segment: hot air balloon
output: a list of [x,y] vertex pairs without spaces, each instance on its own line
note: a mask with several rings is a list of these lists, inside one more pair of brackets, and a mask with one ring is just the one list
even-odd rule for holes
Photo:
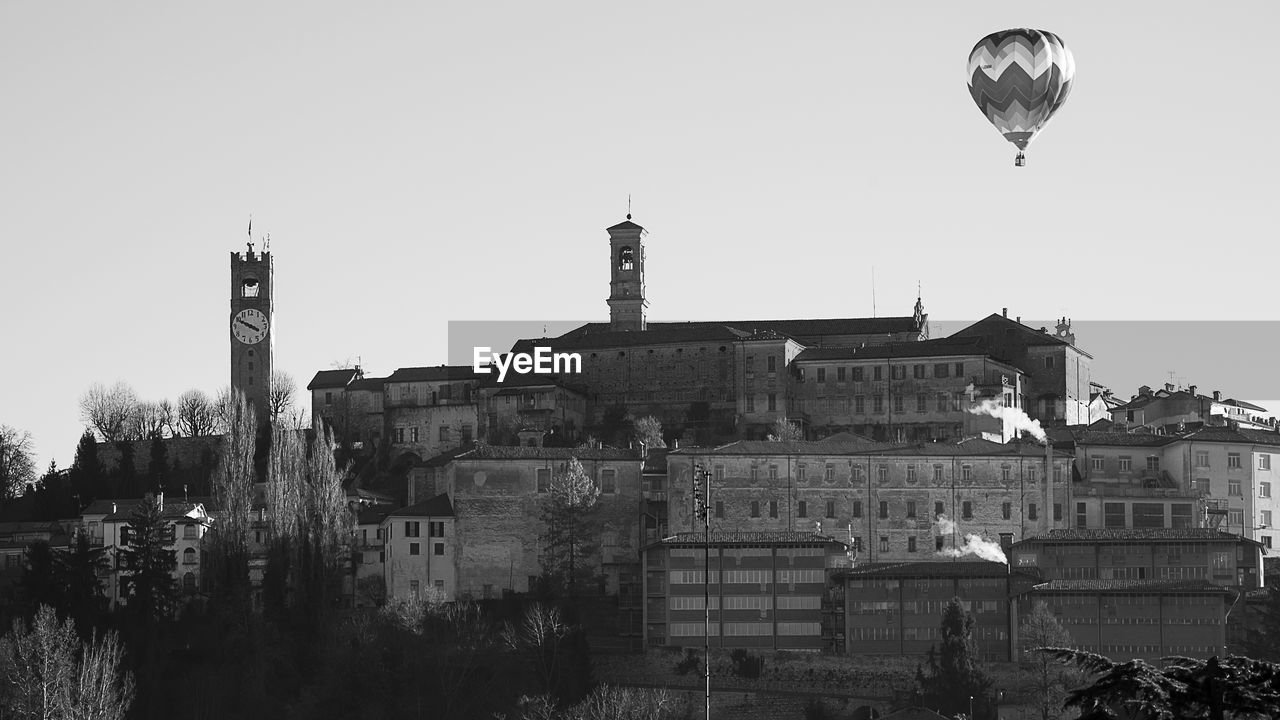
[[969,56],[967,69],[969,90],[975,102],[991,124],[1008,140],[1020,149],[1014,164],[1022,167],[1025,163],[1024,150],[1064,103],[1072,87],[1075,67],[1072,55],[1059,36],[1049,32],[1031,29],[1011,29],[989,34],[975,45]]

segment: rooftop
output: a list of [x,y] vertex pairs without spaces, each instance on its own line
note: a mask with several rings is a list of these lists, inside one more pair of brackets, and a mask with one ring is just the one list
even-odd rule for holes
[[[788,531],[768,532],[710,532],[710,544],[714,546],[721,545],[800,544],[818,544],[837,543],[845,547],[846,544],[832,537],[811,532]],[[681,545],[703,546],[707,542],[702,532],[685,532],[676,534],[662,539],[658,544],[670,546]]]
[[1257,543],[1241,536],[1211,528],[1088,529],[1052,529],[1047,536],[1030,537],[1017,543],[1047,542],[1095,542],[1099,541],[1118,542],[1128,541],[1149,543],[1162,541],[1173,542],[1219,540],[1223,541]]
[[306,390],[344,388],[354,379],[358,377],[360,371],[356,369],[319,370],[308,385]]
[[962,577],[1003,577],[1010,574],[1009,566],[1004,563],[978,560],[940,560],[930,561],[887,563],[877,563],[858,566],[843,572],[842,577],[853,578],[879,577],[896,578],[932,577],[937,578]]
[[965,356],[988,356],[985,338],[976,337],[949,337],[920,341],[896,342],[855,347],[839,346],[810,348],[803,351],[794,359],[798,362],[830,360],[946,357]]
[[474,371],[473,367],[468,365],[455,366],[439,365],[439,366],[399,368],[385,379],[385,383],[442,381],[457,380],[475,380],[485,377]]
[[622,460],[641,461],[639,450],[608,448],[573,448],[478,445],[473,448],[456,456],[457,460],[492,459],[504,460],[533,459],[566,460],[572,457],[582,460]]
[[454,512],[448,494],[441,494],[420,502],[388,513],[386,517],[454,517]]
[[1144,580],[1055,580],[1036,585],[1035,590],[1041,592],[1095,592],[1102,591],[1155,592],[1198,592],[1231,594],[1231,590],[1203,579],[1172,580],[1146,579]]

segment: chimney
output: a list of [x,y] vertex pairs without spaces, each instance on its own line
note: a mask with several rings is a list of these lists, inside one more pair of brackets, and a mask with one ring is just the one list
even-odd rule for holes
[[1144,385],[1139,388],[1139,396],[1146,397],[1151,395],[1152,391],[1150,387]]
[[164,503],[164,494],[162,489],[157,496],[159,508],[163,509]]
[[1041,510],[1042,516],[1043,536],[1047,537],[1051,527],[1053,508],[1053,483],[1052,442],[1045,441],[1045,458],[1046,462],[1044,476],[1044,506]]
[[1165,389],[1166,391],[1171,393],[1174,391],[1175,387],[1173,383],[1165,383]]
[[1002,315],[1006,320],[1008,316],[1007,313],[1007,307],[1003,308],[1002,309]]
[[1215,402],[1221,401],[1221,390],[1214,390],[1212,394]]
[[117,512],[117,506],[116,502],[113,501],[111,505],[111,510],[112,514],[118,513]]
[[1016,322],[1020,324],[1021,324],[1021,320],[1020,316],[1017,316],[1016,318]]
[[1188,388],[1189,393],[1193,395],[1193,396],[1196,395],[1197,390],[1197,386],[1195,385],[1189,385]]

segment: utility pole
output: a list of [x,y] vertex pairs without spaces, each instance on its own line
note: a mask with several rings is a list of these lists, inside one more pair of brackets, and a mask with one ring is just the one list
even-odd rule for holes
[[693,480],[694,486],[695,516],[704,522],[704,647],[703,668],[705,683],[705,720],[711,720],[711,695],[709,649],[709,632],[710,620],[709,587],[710,568],[709,563],[710,528],[709,517],[709,483],[710,475],[704,466],[700,465],[695,467]]

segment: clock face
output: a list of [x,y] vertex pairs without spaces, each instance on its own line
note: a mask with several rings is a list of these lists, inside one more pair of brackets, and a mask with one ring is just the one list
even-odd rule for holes
[[232,335],[242,343],[253,345],[261,341],[266,337],[268,330],[268,319],[261,311],[254,309],[246,309],[236,314],[232,320]]

